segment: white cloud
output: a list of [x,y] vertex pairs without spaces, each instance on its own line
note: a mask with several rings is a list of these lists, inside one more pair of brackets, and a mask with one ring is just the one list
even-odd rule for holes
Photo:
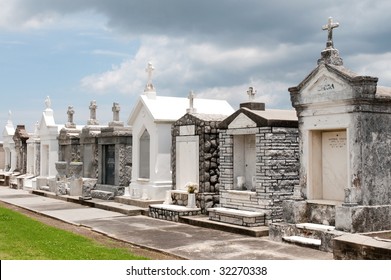
[[361,75],[375,76],[379,78],[379,85],[391,86],[391,63],[390,65],[391,57],[391,52],[385,52],[387,53],[373,54],[360,54],[353,56],[349,57],[348,61],[349,65],[347,67],[354,69],[355,72]]

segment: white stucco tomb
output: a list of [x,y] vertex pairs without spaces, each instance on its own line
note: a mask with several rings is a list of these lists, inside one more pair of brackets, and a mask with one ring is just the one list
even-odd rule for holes
[[[189,99],[186,97],[178,97],[158,96],[152,82],[152,75],[153,67],[150,63],[147,68],[148,76],[148,81],[143,94],[139,98],[130,115],[127,123],[132,126],[133,136],[133,143],[132,154],[133,158],[132,181],[130,187],[130,194],[138,198],[164,200],[167,190],[171,190],[172,186],[171,163],[171,125],[186,113],[189,108]],[[233,111],[232,107],[225,101],[194,98],[193,103],[193,107],[197,109],[197,113],[206,114],[228,114]],[[182,145],[181,149],[185,149],[189,148]]]

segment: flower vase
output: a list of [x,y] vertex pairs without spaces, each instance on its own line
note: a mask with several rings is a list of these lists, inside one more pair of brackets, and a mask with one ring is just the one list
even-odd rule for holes
[[196,204],[195,193],[188,193],[188,199],[187,208],[196,208]]

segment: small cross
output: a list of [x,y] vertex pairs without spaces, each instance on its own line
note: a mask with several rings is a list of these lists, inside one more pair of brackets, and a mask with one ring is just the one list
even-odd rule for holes
[[68,106],[67,114],[68,116],[68,122],[73,123],[73,115],[75,111],[74,112],[73,106]]
[[112,109],[113,113],[113,121],[116,122],[114,121],[119,121],[119,117],[120,107],[119,103],[114,102],[113,105]]
[[194,108],[194,98],[195,96],[193,91],[190,91],[188,98],[189,100],[189,108],[192,109]]
[[151,62],[149,62],[147,68],[145,70],[148,74],[148,80],[147,85],[151,85],[152,83],[152,74],[154,70],[154,68]]
[[328,36],[327,47],[332,48],[334,48],[333,41],[333,35],[332,33],[334,28],[337,28],[339,25],[339,23],[335,22],[334,24],[332,17],[329,17],[328,22],[328,24],[323,26],[322,29],[323,30],[327,30],[328,32]]

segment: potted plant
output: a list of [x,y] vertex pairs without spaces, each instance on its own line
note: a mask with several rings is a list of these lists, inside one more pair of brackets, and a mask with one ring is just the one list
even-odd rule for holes
[[188,200],[187,207],[190,208],[196,208],[196,204],[195,193],[199,192],[198,191],[198,184],[193,182],[189,182],[186,184],[186,188],[188,193]]

